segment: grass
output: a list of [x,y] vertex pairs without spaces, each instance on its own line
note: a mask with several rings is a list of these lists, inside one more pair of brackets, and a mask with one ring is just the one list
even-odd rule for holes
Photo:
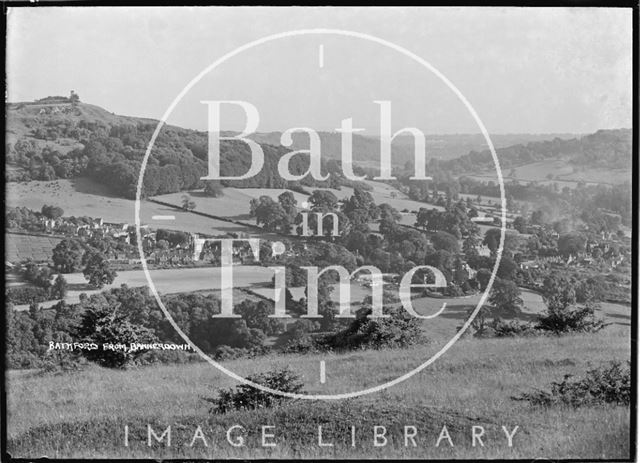
[[[503,168],[503,177],[505,181],[517,180],[521,182],[529,182],[534,181],[544,184],[558,183],[560,188],[567,186],[574,189],[581,180],[590,184],[599,184],[616,185],[631,181],[631,169],[609,168],[587,168],[583,170],[575,168],[573,164],[561,159],[548,159],[514,167],[515,176],[510,176],[512,168]],[[485,181],[498,181],[497,175],[494,170],[490,170],[485,173],[471,174],[466,176]],[[553,177],[552,179],[546,178],[550,173]]]
[[[169,365],[117,371],[92,367],[84,371],[56,375],[14,370],[8,373],[8,450],[14,457],[100,457],[195,458],[199,457],[234,458],[400,458],[628,458],[630,450],[629,434],[630,412],[626,407],[542,408],[511,400],[511,396],[544,387],[568,374],[582,375],[587,369],[610,361],[629,359],[629,330],[626,326],[613,325],[596,334],[538,338],[484,339],[463,338],[432,366],[399,385],[374,394],[345,401],[317,402],[299,401],[274,409],[210,416],[203,396],[212,397],[215,389],[230,387],[235,382],[207,364]],[[427,345],[405,350],[364,351],[342,355],[270,356],[255,360],[245,359],[226,362],[225,366],[242,375],[287,365],[302,376],[309,393],[328,393],[365,388],[400,376],[426,359],[436,346]],[[170,449],[159,444],[149,447],[142,440],[149,422],[157,432],[172,424],[175,442]],[[233,424],[243,424],[249,431],[246,447],[236,449],[226,443],[224,431]],[[261,425],[275,425],[279,445],[274,449],[262,448],[256,440]],[[372,446],[372,427],[377,425],[387,426],[391,439],[386,448]],[[414,425],[419,429],[418,448],[403,447],[402,426]],[[470,446],[471,425],[485,426],[488,438],[485,448]],[[433,446],[443,424],[448,426],[456,447]],[[201,425],[211,447],[188,446],[197,425]],[[521,426],[511,449],[501,435],[501,426]],[[319,424],[325,427],[327,439],[336,441],[334,448],[318,448],[316,432]],[[357,426],[357,445],[354,450],[345,439],[345,428]],[[327,383],[319,383],[319,360],[327,361]],[[123,447],[122,438],[125,423],[131,430],[131,446]]]
[[51,237],[32,235],[27,235],[11,233],[5,233],[5,243],[6,247],[5,256],[6,260],[10,262],[19,262],[28,259],[32,259],[36,261],[49,261],[51,257],[54,248],[62,239],[55,237]]
[[[39,212],[44,204],[62,207],[66,216],[80,216],[101,217],[105,222],[134,224],[135,220],[135,201],[114,196],[105,186],[86,178],[78,178],[71,180],[35,181],[20,183],[7,183],[6,188],[7,207],[23,206]],[[149,224],[154,228],[162,228],[214,235],[243,232],[255,235],[255,230],[229,222],[204,217],[142,200],[140,215],[142,224]],[[153,215],[175,215],[176,221],[153,221]]]

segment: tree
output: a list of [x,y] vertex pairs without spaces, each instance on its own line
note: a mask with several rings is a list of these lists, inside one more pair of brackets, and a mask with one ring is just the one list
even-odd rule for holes
[[468,236],[463,242],[462,249],[465,255],[467,261],[476,257],[480,254],[477,249],[478,241],[475,236]]
[[604,320],[595,318],[595,310],[598,305],[588,300],[584,306],[576,306],[577,297],[575,284],[563,275],[554,272],[543,281],[543,299],[547,306],[547,311],[539,318],[538,328],[556,333],[571,332],[596,332],[604,327]]
[[235,313],[241,315],[245,322],[247,327],[261,330],[265,335],[269,336],[276,335],[282,332],[283,326],[281,322],[273,318],[268,317],[274,313],[274,308],[272,302],[262,301],[255,303],[248,300],[244,300],[234,308]]
[[490,280],[492,274],[491,270],[484,268],[482,268],[477,271],[476,275],[476,279],[480,287],[480,290],[483,291],[485,290]]
[[354,193],[344,204],[344,213],[351,219],[353,214],[360,210],[366,214],[367,221],[378,219],[380,212],[376,205],[372,195],[367,191],[358,186],[354,188]]
[[497,271],[496,276],[504,280],[513,280],[518,267],[516,263],[510,258],[506,256],[503,256],[500,261],[500,263]]
[[[489,228],[485,233],[483,244],[488,247],[494,256],[497,252],[500,241],[501,229],[499,228]],[[519,244],[515,233],[505,232],[503,250],[503,256],[512,254]]]
[[139,350],[120,349],[116,350],[102,349],[102,344],[123,344],[128,347],[132,343],[146,344],[156,342],[157,338],[151,329],[133,323],[130,319],[132,312],[125,309],[117,302],[95,301],[86,308],[77,331],[77,337],[83,341],[98,344],[100,348],[93,350],[82,349],[82,354],[89,360],[109,368],[122,368],[147,351],[143,349]]
[[169,249],[170,245],[170,244],[167,240],[161,239],[156,242],[156,248],[160,249],[161,250],[165,250]]
[[58,299],[62,299],[66,296],[67,290],[67,282],[65,278],[60,273],[55,280],[52,289],[52,295]]
[[209,197],[219,197],[223,196],[224,192],[223,191],[223,187],[220,181],[214,180],[206,180],[204,183],[204,194]]
[[62,208],[54,206],[46,205],[44,205],[41,210],[41,213],[46,217],[50,219],[56,219],[63,216],[64,212]]
[[325,190],[315,190],[309,198],[309,201],[312,206],[312,210],[320,212],[324,212],[333,211],[337,208],[338,204],[338,199],[332,192]]
[[190,195],[183,195],[182,198],[182,208],[187,211],[191,211],[195,209],[196,207],[196,203],[192,200]]
[[71,273],[80,270],[84,254],[84,250],[81,244],[76,240],[70,239],[65,239],[59,243],[53,250],[52,260],[56,269],[63,273]]
[[455,254],[459,252],[460,248],[459,243],[456,237],[444,231],[438,231],[430,238],[433,245],[436,250],[444,250],[450,253]]
[[519,216],[514,219],[513,226],[519,233],[527,233],[527,219],[521,216]]
[[585,250],[585,246],[586,240],[582,234],[577,232],[575,233],[567,233],[560,236],[558,240],[558,250],[560,254],[566,257],[570,255],[575,255]]
[[97,288],[101,288],[106,284],[111,284],[117,276],[117,273],[110,266],[109,262],[102,253],[92,253],[87,260],[86,266],[83,273],[89,284]]
[[256,225],[263,225],[265,230],[270,231],[277,231],[279,230],[284,233],[288,233],[291,225],[291,219],[281,204],[275,201],[269,196],[264,195],[257,199],[253,198],[250,202],[250,215],[256,218]]
[[278,196],[278,201],[285,211],[290,217],[295,217],[297,213],[297,207],[296,209],[297,201],[293,193],[289,191],[285,191]]
[[497,278],[494,281],[489,299],[490,304],[492,305],[501,312],[513,313],[519,310],[523,303],[523,301],[520,297],[520,290],[514,282]]

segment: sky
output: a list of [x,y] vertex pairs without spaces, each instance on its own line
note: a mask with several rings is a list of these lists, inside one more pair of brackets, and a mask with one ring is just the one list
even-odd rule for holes
[[[490,133],[589,133],[601,129],[632,127],[632,10],[619,8],[319,8],[135,7],[42,7],[34,8],[9,8],[7,23],[7,101],[30,101],[50,95],[68,95],[73,88],[84,102],[94,104],[117,114],[160,119],[184,87],[216,60],[243,45],[269,35],[301,29],[340,29],[374,36],[419,56],[445,77],[471,105]],[[259,117],[258,132],[279,131],[297,127],[334,131],[347,117],[366,134],[376,135],[380,129],[380,101],[391,101],[392,130],[415,126],[426,133],[480,133],[478,125],[456,93],[432,71],[396,50],[375,42],[336,34],[306,34],[269,41],[239,53],[204,75],[177,103],[166,122],[200,130],[208,127],[207,101],[244,101],[255,107]],[[220,116],[222,130],[242,130],[246,123],[246,115],[239,105],[223,104]]]

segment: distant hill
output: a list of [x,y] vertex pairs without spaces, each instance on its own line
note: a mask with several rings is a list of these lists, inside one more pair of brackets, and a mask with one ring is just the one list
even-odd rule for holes
[[[10,103],[6,104],[6,160],[8,181],[49,180],[87,176],[112,188],[116,194],[125,197],[134,197],[141,160],[158,121],[151,119],[117,115],[97,106],[81,102],[73,93],[71,97],[48,97],[34,102]],[[600,131],[594,134],[566,139],[556,137],[551,140],[539,141],[546,135],[492,135],[503,167],[560,157],[582,165],[630,166],[631,131],[627,129]],[[144,181],[144,195],[172,193],[201,186],[200,178],[207,170],[207,133],[173,126],[165,126],[157,139]],[[262,146],[265,153],[265,166],[259,175],[247,180],[223,182],[224,186],[301,189],[303,185],[328,187],[351,184],[340,175],[341,137],[338,133],[320,132],[324,170],[333,173],[329,181],[319,182],[308,176],[299,182],[287,182],[278,175],[277,166],[279,158],[288,151],[308,148],[307,134],[295,134],[293,146],[289,148],[280,146],[280,132],[254,134],[253,138]],[[439,169],[453,173],[476,172],[493,167],[491,156],[481,135],[427,135],[427,156]],[[249,165],[249,152],[246,143],[224,140],[221,144],[221,167],[223,175],[237,175],[247,172]],[[376,172],[379,163],[379,141],[376,137],[353,135],[354,159],[359,174],[363,173],[360,166]],[[391,156],[398,171],[413,163],[413,139],[409,136],[400,136],[394,142]],[[308,157],[294,156],[290,166],[292,173],[301,174],[308,169]],[[522,141],[516,145],[501,146],[515,141]]]
[[[65,101],[63,97],[52,97],[32,103],[6,104],[7,124],[7,181],[47,180],[88,176],[111,187],[120,196],[134,198],[141,163],[148,143],[157,125],[157,120],[116,115],[96,106],[79,102],[73,103]],[[145,175],[143,191],[145,195],[165,194],[201,186],[200,177],[207,173],[207,133],[166,125],[157,138]],[[228,186],[274,188],[295,187],[278,175],[277,164],[280,157],[288,151],[285,147],[262,144],[266,164],[259,174],[248,180],[222,182]],[[240,175],[248,170],[250,157],[247,144],[224,140],[221,144],[221,171],[224,176]],[[290,172],[300,175],[308,169],[309,160],[303,156],[295,156],[290,163]],[[304,178],[301,184],[316,185],[314,178]]]
[[[600,130],[595,133],[576,138],[567,139],[555,138],[551,140],[536,141],[525,144],[519,144],[495,149],[503,169],[516,166],[520,166],[549,159],[562,160],[577,166],[592,168],[625,169],[631,170],[632,162],[632,134],[631,129],[616,129],[612,130]],[[439,163],[441,169],[457,173],[477,173],[487,169],[493,170],[493,160],[490,150],[486,149],[482,151],[472,151],[467,155]]]
[[[487,144],[482,134],[457,134],[431,135],[425,134],[426,142],[427,157],[445,160],[451,159],[465,155],[472,151],[480,151],[487,148]],[[353,149],[354,161],[363,167],[374,168],[379,167],[380,141],[378,137],[353,134]],[[495,148],[501,148],[513,145],[558,138],[563,139],[575,138],[577,134],[494,134],[490,136]],[[392,164],[403,167],[405,163],[414,161],[414,140],[412,136],[400,135],[392,142]],[[341,159],[341,137],[339,133],[319,132],[322,148],[322,154],[325,159]],[[267,143],[273,145],[279,145],[281,132],[256,133],[250,137],[261,143]],[[293,145],[291,149],[308,149],[308,135],[300,133],[293,134]]]

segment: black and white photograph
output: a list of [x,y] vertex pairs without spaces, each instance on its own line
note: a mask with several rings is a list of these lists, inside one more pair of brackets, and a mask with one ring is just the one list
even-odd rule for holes
[[540,6],[339,7],[335,6],[138,6],[34,2],[4,3],[5,41],[5,315],[2,422],[2,461],[67,460],[401,460],[636,461],[637,299],[637,43],[638,5],[631,2],[608,5],[579,2]]

